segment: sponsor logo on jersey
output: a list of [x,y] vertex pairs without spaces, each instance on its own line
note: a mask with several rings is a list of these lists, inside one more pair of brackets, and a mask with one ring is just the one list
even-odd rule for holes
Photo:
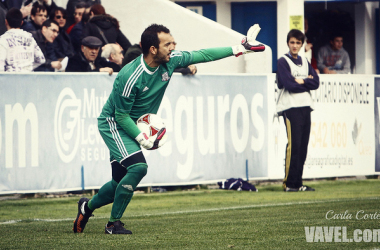
[[166,72],[162,74],[162,79],[163,83],[164,81],[168,81],[170,78],[168,74],[168,72]]

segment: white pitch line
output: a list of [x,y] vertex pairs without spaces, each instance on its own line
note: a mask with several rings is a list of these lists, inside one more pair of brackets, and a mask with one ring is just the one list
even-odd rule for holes
[[[171,212],[167,212],[151,214],[137,215],[131,215],[127,217],[145,217],[152,216],[173,215],[178,214],[193,213],[212,212],[217,211],[234,210],[251,208],[270,207],[285,206],[300,205],[304,205],[322,203],[344,202],[348,201],[371,200],[376,200],[380,199],[380,197],[368,197],[370,198],[349,199],[325,200],[294,202],[279,203],[271,204],[259,204],[239,206],[220,208],[214,208],[194,210],[177,211]],[[13,224],[26,221],[31,221],[54,222],[69,221],[73,221],[75,218],[51,219],[41,219],[37,218],[37,219],[13,220],[6,221],[4,222],[0,222],[0,225]],[[97,216],[92,219],[104,219],[109,217],[97,217]]]

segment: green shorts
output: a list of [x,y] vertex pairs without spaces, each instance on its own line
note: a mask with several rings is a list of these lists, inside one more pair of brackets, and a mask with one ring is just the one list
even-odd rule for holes
[[105,118],[98,118],[98,128],[101,135],[105,143],[110,151],[110,161],[117,160],[115,161],[121,162],[137,152],[141,151],[141,147],[139,143],[133,138],[128,135],[117,123],[113,117],[109,117]]

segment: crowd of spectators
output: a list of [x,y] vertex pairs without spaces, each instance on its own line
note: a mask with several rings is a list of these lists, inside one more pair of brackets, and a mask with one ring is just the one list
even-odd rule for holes
[[[56,5],[53,0],[0,0],[0,36],[10,30],[7,35],[8,39],[13,36],[14,43],[20,48],[25,46],[22,40],[16,39],[15,34],[22,34],[17,29],[29,32],[42,52],[45,60],[37,67],[37,63],[32,67],[26,67],[14,58],[20,58],[27,57],[26,61],[31,61],[34,55],[30,54],[23,54],[23,50],[0,45],[3,54],[0,60],[5,60],[0,64],[5,65],[0,71],[59,71],[97,71],[118,72],[125,65],[142,53],[139,44],[132,45],[126,36],[122,33],[118,20],[106,12],[105,8],[101,4],[101,0],[68,0],[66,9]],[[343,74],[351,72],[349,55],[343,48],[343,37],[337,33],[330,38],[330,43],[320,49],[317,54],[313,50],[313,45],[307,38],[305,44],[305,53],[312,66],[318,73],[329,74]],[[178,71],[184,74],[196,74],[196,69],[195,65]],[[22,17],[21,27],[16,27],[14,18],[20,18],[19,12]],[[82,64],[78,69],[66,68],[75,62]],[[83,44],[85,37],[91,37],[91,41],[96,45]],[[308,30],[308,23],[305,17],[305,34]],[[8,25],[11,18],[14,27]],[[95,53],[97,58],[91,59]],[[14,9],[20,10],[16,13]]]
[[[97,71],[112,73],[120,71],[124,54],[131,45],[127,37],[121,32],[118,20],[107,13],[99,0],[68,0],[66,9],[56,5],[53,0],[0,0],[0,49],[1,53],[0,62],[0,71],[13,72],[48,71],[84,72]],[[4,39],[13,39],[13,46],[7,46]],[[23,39],[16,38],[22,35]],[[19,58],[24,58],[25,62]]]

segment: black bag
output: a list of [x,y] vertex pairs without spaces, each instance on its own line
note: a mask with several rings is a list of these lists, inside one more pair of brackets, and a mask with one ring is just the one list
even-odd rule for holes
[[232,190],[243,191],[258,191],[254,185],[240,178],[236,179],[237,178],[231,178],[221,182],[216,183],[218,184],[220,189]]

